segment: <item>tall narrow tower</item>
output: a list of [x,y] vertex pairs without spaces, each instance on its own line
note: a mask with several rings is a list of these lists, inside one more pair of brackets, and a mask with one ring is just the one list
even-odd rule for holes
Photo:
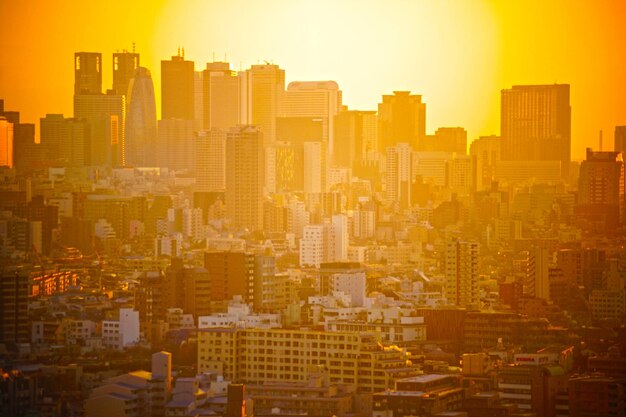
[[139,53],[123,51],[121,52],[113,53],[113,80],[112,89],[119,95],[129,95],[128,89],[131,78],[133,78],[135,71],[140,65]]
[[143,67],[138,67],[135,71],[128,88],[129,93],[127,107],[128,111],[125,129],[125,140],[123,152],[124,156],[124,165],[137,166],[156,166],[157,121],[156,116],[156,108],[152,78],[149,70]]
[[94,52],[76,52],[74,58],[75,84],[74,94],[102,94],[102,54]]
[[285,71],[281,69],[276,65],[254,65],[244,73],[242,75],[242,94],[244,95],[242,116],[246,123],[258,126],[263,134],[265,144],[273,144],[276,138],[276,118],[279,114],[281,108],[281,104],[285,88]]
[[552,160],[561,162],[561,172],[563,177],[567,176],[569,172],[571,140],[571,123],[570,86],[566,84],[556,84],[552,85],[520,85],[501,91],[501,118],[502,160],[519,161],[543,161]]
[[477,305],[479,301],[478,278],[478,265],[479,247],[477,242],[453,240],[448,242],[446,246],[445,273],[446,282],[445,287],[445,294],[449,304],[460,306]]
[[161,96],[162,102],[161,119],[175,118],[187,120],[194,120],[194,62],[184,60],[184,54],[179,54],[176,56],[172,56],[170,61],[161,61]]
[[247,229],[253,231],[263,229],[263,212],[262,208],[264,179],[264,162],[263,135],[256,126],[242,125],[231,129],[227,134],[226,143],[226,190],[225,197],[227,217],[231,220],[234,227],[238,229]]

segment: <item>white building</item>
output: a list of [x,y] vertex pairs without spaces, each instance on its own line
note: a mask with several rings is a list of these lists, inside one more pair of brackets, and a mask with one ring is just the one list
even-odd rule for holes
[[139,316],[139,312],[129,308],[120,308],[119,313],[118,320],[104,320],[102,323],[102,334],[103,346],[113,349],[122,350],[139,342],[140,337]]

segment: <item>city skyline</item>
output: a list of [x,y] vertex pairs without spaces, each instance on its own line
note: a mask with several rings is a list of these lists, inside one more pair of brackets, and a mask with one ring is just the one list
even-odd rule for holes
[[[349,1],[332,4],[323,2],[313,7],[307,2],[261,2],[250,5],[242,3],[187,2],[183,8],[173,2],[161,1],[147,7],[143,4],[97,3],[92,11],[77,9],[69,1],[52,5],[33,2],[6,5],[8,14],[14,17],[1,28],[0,69],[0,94],[11,107],[21,109],[25,122],[34,122],[47,113],[70,114],[72,97],[66,94],[73,81],[68,69],[70,56],[77,51],[101,52],[103,57],[103,85],[105,89],[112,85],[112,53],[135,48],[142,57],[141,64],[154,74],[158,116],[161,108],[160,62],[175,54],[179,47],[184,48],[186,59],[195,61],[195,71],[203,70],[205,62],[229,60],[234,71],[268,60],[285,70],[285,81],[335,80],[344,94],[344,104],[355,110],[374,110],[381,96],[397,90],[405,90],[422,96],[427,106],[427,134],[442,126],[461,126],[468,130],[468,145],[478,137],[500,133],[500,91],[515,85],[570,83],[572,112],[572,160],[583,160],[586,147],[598,145],[599,130],[604,131],[605,148],[609,150],[614,126],[626,123],[619,109],[626,90],[626,82],[619,72],[626,62],[626,53],[618,44],[626,35],[622,22],[626,14],[626,3],[610,2],[599,8],[585,2],[568,11],[566,2],[520,2],[501,4],[486,2],[426,2],[360,3]],[[20,62],[28,62],[34,53],[45,65],[47,73],[41,75],[41,65],[15,65]],[[108,31],[105,24],[115,20],[118,30]],[[123,6],[126,13],[113,13]],[[399,36],[405,36],[407,41],[398,42]]]

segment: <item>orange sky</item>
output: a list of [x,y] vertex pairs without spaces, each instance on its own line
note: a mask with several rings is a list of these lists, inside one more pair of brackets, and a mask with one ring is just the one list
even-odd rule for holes
[[617,0],[597,2],[587,1],[390,0],[380,1],[357,0],[313,1],[285,0],[265,1],[233,0],[63,1],[0,0],[3,18],[0,27],[0,96],[9,110],[20,110],[24,122],[35,122],[47,112],[71,115],[73,87],[72,59],[75,51],[102,51],[105,67],[104,88],[111,88],[111,52],[136,45],[143,65],[151,69],[159,96],[160,61],[176,53],[177,46],[185,46],[186,57],[195,61],[197,71],[214,55],[220,60],[226,52],[235,70],[267,59],[285,68],[287,81],[336,79],[344,93],[344,103],[355,109],[375,109],[381,95],[405,88],[423,96],[427,106],[427,132],[432,132],[441,126],[464,126],[471,141],[480,135],[499,134],[499,91],[515,84],[564,83],[571,84],[573,159],[583,158],[585,146],[597,147],[599,129],[604,129],[604,150],[612,148],[614,126],[626,122],[626,2]]

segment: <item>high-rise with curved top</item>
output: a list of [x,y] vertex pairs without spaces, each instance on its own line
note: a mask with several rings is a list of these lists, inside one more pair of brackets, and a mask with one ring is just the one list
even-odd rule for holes
[[157,126],[155,98],[153,84],[150,71],[143,67],[138,67],[135,71],[134,75],[130,82],[128,92],[128,113],[125,127],[124,156],[124,166],[156,166],[156,156]]

